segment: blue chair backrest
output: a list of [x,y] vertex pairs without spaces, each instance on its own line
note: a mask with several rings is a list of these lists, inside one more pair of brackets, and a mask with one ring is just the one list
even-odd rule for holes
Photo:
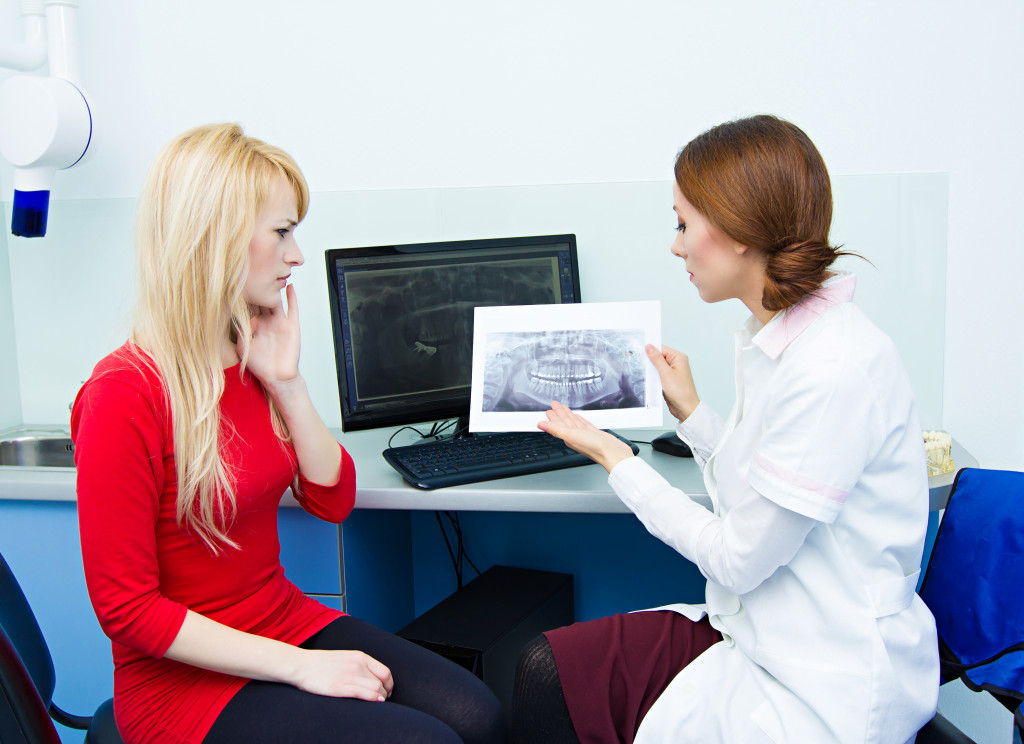
[[1024,472],[964,468],[957,475],[948,504],[941,522],[920,594],[935,616],[940,642],[943,682],[961,677],[970,689],[988,691],[1021,699],[1024,695]]
[[50,652],[31,608],[16,578],[4,558],[0,553],[0,624],[20,657],[44,703],[49,707],[55,687],[55,670]]

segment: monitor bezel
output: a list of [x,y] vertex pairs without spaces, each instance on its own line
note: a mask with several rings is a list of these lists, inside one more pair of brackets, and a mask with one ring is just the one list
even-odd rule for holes
[[491,238],[328,249],[325,253],[334,353],[343,432],[403,426],[413,426],[435,421],[468,417],[470,408],[470,393],[468,387],[464,395],[454,395],[450,399],[418,402],[404,401],[393,410],[379,409],[371,411],[351,410],[348,393],[348,381],[343,359],[344,343],[336,269],[336,260],[342,255],[352,258],[378,257],[415,254],[448,253],[453,251],[490,250],[498,248],[530,247],[544,245],[569,245],[573,292],[573,302],[580,303],[580,282],[576,234],[564,234],[501,238]]

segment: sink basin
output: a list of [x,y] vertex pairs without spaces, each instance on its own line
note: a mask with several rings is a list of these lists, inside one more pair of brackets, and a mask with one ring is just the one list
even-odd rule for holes
[[51,436],[22,436],[0,441],[0,466],[54,467],[74,468],[73,443],[69,437]]

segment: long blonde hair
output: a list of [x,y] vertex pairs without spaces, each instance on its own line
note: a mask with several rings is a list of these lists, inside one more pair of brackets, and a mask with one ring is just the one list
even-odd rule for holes
[[[224,383],[222,352],[225,336],[251,338],[250,310],[243,293],[249,269],[249,246],[259,214],[268,203],[281,176],[295,189],[299,222],[308,208],[308,187],[298,165],[283,151],[246,135],[237,124],[214,124],[194,128],[174,138],[159,153],[148,172],[138,204],[136,239],[138,252],[139,298],[131,339],[150,354],[165,385],[172,422],[177,481],[176,521],[198,535],[216,554],[221,545],[238,546],[226,535],[236,511],[234,479],[220,456],[224,434],[219,409]],[[288,437],[278,412],[273,411],[275,429],[284,440]]]

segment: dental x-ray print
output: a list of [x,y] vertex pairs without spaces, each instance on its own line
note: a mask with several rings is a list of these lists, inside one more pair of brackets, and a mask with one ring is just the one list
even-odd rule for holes
[[645,343],[660,346],[660,302],[604,303],[477,308],[475,312],[470,431],[533,431],[554,399],[563,403],[603,428],[662,425],[660,378],[644,352]]
[[529,332],[490,333],[486,340],[482,409],[487,412],[546,411],[553,399],[575,409],[637,408],[645,405],[644,336],[642,329],[596,329]]

